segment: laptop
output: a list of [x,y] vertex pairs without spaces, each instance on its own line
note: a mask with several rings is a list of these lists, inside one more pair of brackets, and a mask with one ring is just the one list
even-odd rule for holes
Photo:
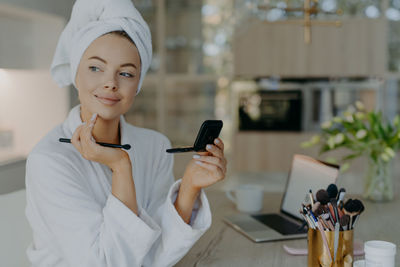
[[286,185],[284,194],[281,201],[280,212],[276,214],[253,214],[237,213],[223,217],[225,222],[236,230],[255,242],[261,242],[292,239],[307,238],[307,228],[300,229],[303,220],[299,212],[301,205],[310,189],[315,193],[321,189],[326,189],[329,184],[335,183],[339,173],[339,166],[314,159],[308,156],[296,154],[293,158]]

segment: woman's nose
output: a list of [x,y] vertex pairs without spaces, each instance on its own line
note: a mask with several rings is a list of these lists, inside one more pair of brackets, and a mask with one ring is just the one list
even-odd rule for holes
[[119,87],[118,86],[117,82],[114,77],[109,77],[107,81],[104,84],[104,88],[106,89],[110,89],[114,91],[115,90]]
[[117,86],[116,88],[115,84],[108,83],[104,85],[105,90],[106,89],[110,89],[113,90],[113,91],[117,89]]

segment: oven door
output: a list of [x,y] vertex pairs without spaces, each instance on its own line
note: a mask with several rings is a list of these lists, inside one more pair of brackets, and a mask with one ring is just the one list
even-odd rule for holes
[[302,119],[302,90],[296,90],[266,91],[263,90],[251,93],[246,93],[240,96],[239,115],[239,130],[244,131],[249,130],[272,131],[301,131]]

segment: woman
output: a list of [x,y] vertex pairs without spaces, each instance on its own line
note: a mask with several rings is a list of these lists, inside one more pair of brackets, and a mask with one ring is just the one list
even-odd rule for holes
[[[130,108],[140,87],[151,60],[151,41],[149,29],[130,0],[78,0],[74,6],[70,20],[60,38],[51,69],[53,77],[61,87],[73,83],[78,90],[80,104],[72,109],[64,123],[56,127],[41,140],[30,153],[27,160],[26,179],[27,200],[26,215],[33,231],[33,241],[26,252],[33,266],[117,266],[170,266],[179,261],[210,226],[211,216],[209,205],[203,188],[211,185],[225,177],[226,167],[223,141],[218,138],[215,143],[207,147],[207,152],[198,153],[188,164],[182,179],[175,182],[172,174],[173,157],[164,151],[171,146],[169,140],[162,134],[152,130],[136,127],[127,123],[123,116]],[[121,149],[99,146],[96,142],[130,144],[132,148],[126,151]],[[72,145],[58,142],[61,137],[71,138]]]

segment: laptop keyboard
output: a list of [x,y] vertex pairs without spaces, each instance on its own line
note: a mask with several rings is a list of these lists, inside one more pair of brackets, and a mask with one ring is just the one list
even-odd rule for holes
[[252,215],[251,217],[275,230],[283,235],[289,235],[306,233],[307,232],[307,228],[305,227],[301,230],[299,230],[299,225],[290,221],[283,217],[277,214],[265,214],[261,215]]

